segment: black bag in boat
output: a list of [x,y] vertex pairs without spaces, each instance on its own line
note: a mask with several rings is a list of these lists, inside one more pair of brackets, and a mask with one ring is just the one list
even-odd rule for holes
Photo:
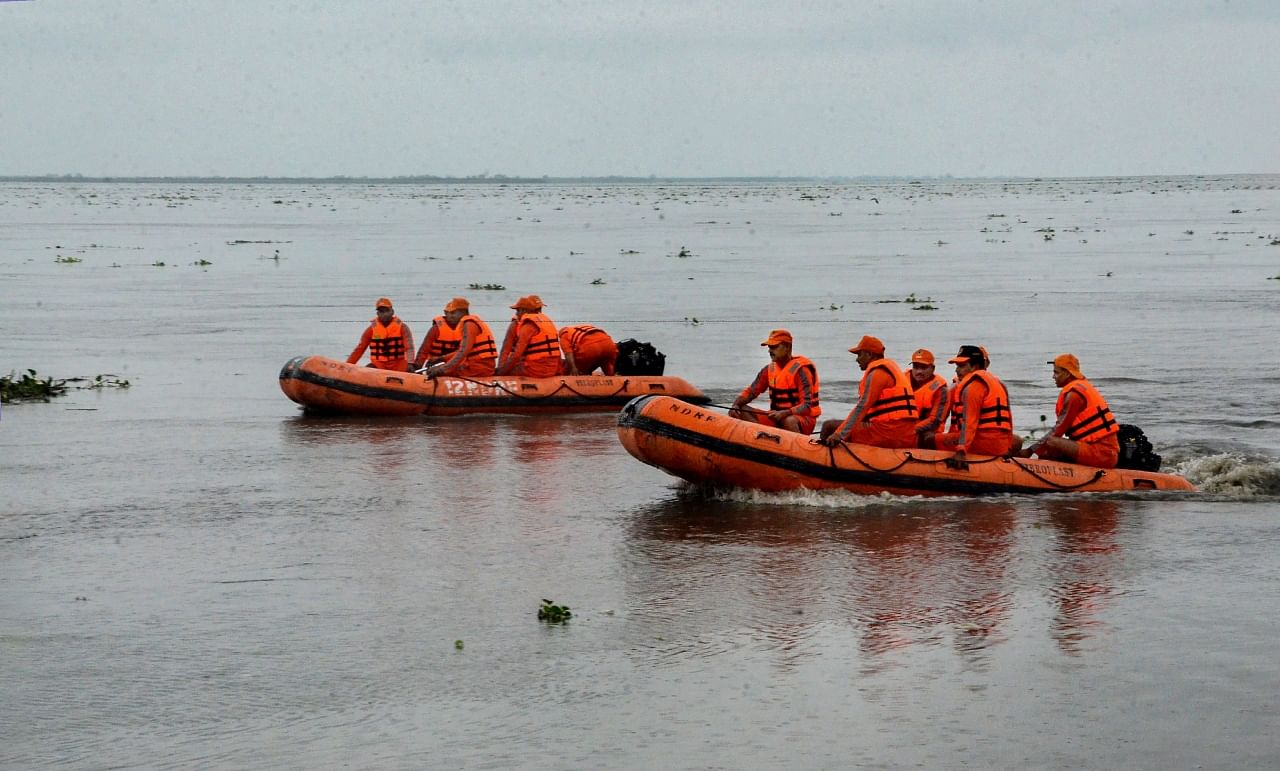
[[651,343],[646,342],[642,343],[632,339],[626,339],[617,343],[618,355],[616,362],[616,374],[621,375],[661,376],[664,372],[665,366],[665,355],[655,349]]
[[1120,424],[1118,433],[1119,451],[1118,468],[1154,472],[1159,470],[1163,460],[1160,455],[1154,452],[1153,446],[1139,427],[1127,424]]

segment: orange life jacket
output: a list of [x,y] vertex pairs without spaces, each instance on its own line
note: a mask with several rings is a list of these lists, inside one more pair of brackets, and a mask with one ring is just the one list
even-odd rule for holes
[[[932,379],[916,388],[915,381],[911,381],[914,391],[914,402],[917,420],[923,420],[930,416],[939,389],[945,387],[946,381],[941,375],[935,374]],[[948,405],[936,405],[941,409]]]
[[881,390],[876,401],[866,407],[861,419],[865,422],[873,424],[886,424],[904,420],[915,421],[915,397],[912,391],[910,380],[892,360],[881,358],[872,362],[865,371],[859,386],[860,399],[865,393],[874,371],[880,369],[891,376],[893,383]]
[[460,345],[462,337],[462,326],[461,322],[454,328],[449,327],[444,316],[438,316],[433,319],[435,338],[431,342],[428,352],[428,358],[435,359],[445,359],[454,353]]
[[601,335],[607,336],[603,329],[587,324],[581,324],[560,328],[558,335],[561,348],[569,352],[577,353],[582,343],[586,338]]
[[401,321],[397,316],[393,316],[389,324],[384,326],[376,316],[371,322],[372,333],[370,341],[369,353],[371,363],[377,366],[381,363],[404,362],[406,358],[406,345]]
[[553,322],[544,313],[526,313],[521,320],[521,323],[532,322],[537,325],[537,329],[525,349],[523,359],[528,360],[534,360],[548,358],[559,358],[561,354],[556,328]]
[[806,370],[812,387],[812,396],[810,417],[816,417],[822,413],[819,404],[820,385],[815,365],[804,356],[792,356],[783,367],[779,368],[776,363],[770,362],[767,375],[770,392],[770,410],[785,410],[799,405],[803,402],[799,373],[802,369]]
[[[469,362],[479,362],[490,366],[496,362],[497,356],[497,345],[494,337],[488,325],[477,316],[467,314],[460,320],[457,328],[458,342],[454,346],[455,352],[461,341],[463,325],[469,321],[474,322],[478,328],[478,335],[474,338],[468,351],[460,366],[464,365]],[[448,325],[443,325],[446,329]]]
[[977,433],[1002,433],[1012,436],[1013,424],[1011,410],[1006,386],[986,369],[978,369],[971,372],[962,379],[956,389],[957,398],[953,403],[953,419],[957,427],[962,426],[965,418],[963,392],[971,381],[977,379],[987,385],[987,393],[981,405],[977,423]]
[[1065,437],[1080,442],[1098,442],[1119,431],[1119,426],[1107,403],[1095,387],[1084,378],[1074,380],[1062,388],[1055,409],[1056,413],[1061,414],[1068,393],[1075,392],[1085,400],[1084,406],[1077,414],[1077,422],[1066,429]]

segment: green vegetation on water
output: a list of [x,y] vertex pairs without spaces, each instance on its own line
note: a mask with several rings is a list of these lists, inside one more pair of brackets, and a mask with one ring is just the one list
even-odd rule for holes
[[566,622],[572,617],[572,612],[568,606],[554,604],[551,600],[543,599],[537,615],[539,620],[554,624],[558,624]]
[[0,377],[0,402],[7,403],[25,401],[36,401],[49,402],[54,397],[63,395],[69,390],[93,390],[107,388],[130,388],[129,381],[113,375],[100,374],[92,378],[80,377],[61,379],[39,376],[34,369],[29,369],[20,376],[13,372],[8,376]]

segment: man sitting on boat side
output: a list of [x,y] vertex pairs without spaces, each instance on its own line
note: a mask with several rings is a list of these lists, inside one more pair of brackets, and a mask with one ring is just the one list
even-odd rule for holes
[[1030,457],[1033,453],[1039,458],[1066,461],[1106,469],[1116,468],[1119,455],[1119,425],[1102,395],[1083,375],[1077,357],[1066,352],[1048,363],[1053,365],[1052,379],[1061,390],[1056,405],[1057,422],[1051,432],[1019,454],[1023,457]]
[[520,298],[512,307],[516,312],[506,334],[496,374],[539,378],[554,377],[560,374],[561,353],[555,324],[542,312],[543,304],[537,294]]
[[[729,412],[729,416],[807,435],[811,433],[821,412],[819,400],[820,385],[815,365],[805,357],[792,355],[793,337],[787,330],[775,329],[761,345],[767,347],[771,362],[760,370],[753,382],[738,396]],[[770,393],[770,408],[767,412],[750,408],[746,406],[766,390]]]
[[886,448],[916,448],[916,420],[915,399],[909,379],[895,362],[884,357],[885,346],[879,339],[871,336],[865,336],[848,352],[856,354],[858,364],[864,374],[859,385],[859,400],[844,421],[828,420],[822,426],[820,443],[833,447],[840,442],[850,442]]
[[411,329],[395,315],[391,299],[384,297],[378,299],[375,304],[376,315],[363,333],[359,343],[348,358],[347,364],[357,364],[367,348],[370,355],[370,367],[404,372],[409,370],[408,356],[414,350]]
[[928,349],[918,349],[913,354],[911,368],[909,372],[915,403],[917,423],[914,428],[917,440],[916,447],[933,449],[933,436],[941,430],[943,421],[947,416],[950,404],[946,380],[935,372],[935,360],[933,355]]
[[470,314],[468,299],[456,296],[444,307],[444,315],[436,319],[416,357],[415,364],[420,369],[426,364],[425,374],[431,377],[442,375],[477,378],[494,376],[497,349],[495,339],[487,324],[477,316]]
[[982,347],[964,344],[949,362],[956,365],[956,374],[959,379],[952,402],[952,430],[935,438],[937,450],[954,450],[956,459],[963,460],[966,453],[1002,456],[1020,450],[1020,441],[1014,441],[1012,415],[1006,386],[987,369],[988,359]]
[[604,330],[589,324],[581,324],[561,328],[558,334],[560,347],[563,354],[562,373],[570,375],[591,375],[598,367],[604,376],[614,376],[619,347]]

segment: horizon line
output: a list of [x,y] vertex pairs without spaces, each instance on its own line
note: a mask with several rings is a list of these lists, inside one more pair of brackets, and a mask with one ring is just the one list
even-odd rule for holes
[[372,183],[525,184],[550,183],[730,183],[753,182],[813,182],[832,183],[894,181],[920,182],[929,181],[1031,181],[1097,179],[1176,178],[1206,178],[1268,176],[1276,172],[1229,172],[1225,173],[1173,173],[1057,176],[1051,175],[995,175],[991,176],[921,175],[744,175],[722,176],[597,175],[593,176],[513,176],[498,174],[488,174],[464,176],[416,175],[372,176],[332,175],[325,176],[163,175],[86,175],[78,174],[0,175],[0,182],[205,182],[228,183]]

